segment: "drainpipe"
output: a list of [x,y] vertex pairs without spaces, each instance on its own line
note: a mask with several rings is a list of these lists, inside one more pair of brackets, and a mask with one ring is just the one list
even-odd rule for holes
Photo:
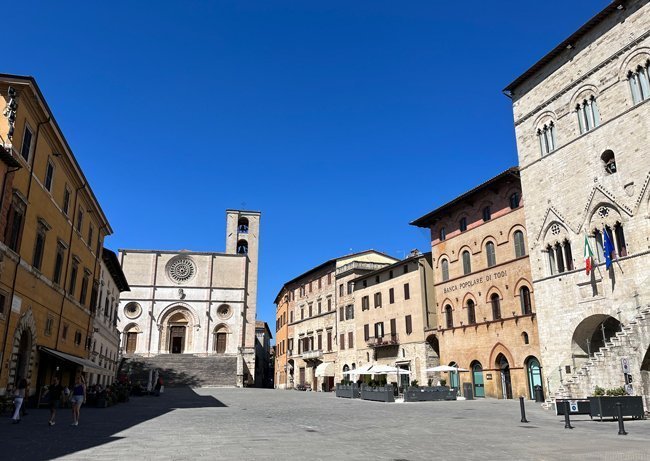
[[[6,322],[5,329],[3,336],[2,351],[2,361],[5,361],[6,345],[12,313],[12,307],[17,278],[17,273],[20,266],[21,259],[21,251],[23,239],[23,234],[21,230],[20,241],[16,252],[18,256],[18,260],[16,264],[13,276],[11,293],[9,298],[10,303],[5,322]],[[34,140],[34,144],[33,153],[30,166],[30,178],[28,185],[25,207],[24,220],[22,225],[24,229],[31,191],[31,187],[34,179],[35,174],[33,170],[35,162],[40,134],[41,127],[51,121],[51,116],[48,115],[48,118],[44,121],[38,123]],[[2,376],[2,370],[3,368],[0,363],[0,376]],[[6,178],[5,174],[5,181],[3,181],[3,196]]]

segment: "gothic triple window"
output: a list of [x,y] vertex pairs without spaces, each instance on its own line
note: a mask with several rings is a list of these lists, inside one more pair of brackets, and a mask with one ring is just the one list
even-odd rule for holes
[[633,104],[637,104],[649,98],[650,98],[650,86],[649,75],[650,59],[644,65],[640,65],[633,71],[628,72],[628,83],[629,83],[633,101]]
[[556,147],[556,139],[555,126],[552,120],[549,123],[545,124],[537,130],[537,135],[540,146],[541,152],[543,156],[548,154],[554,151]]
[[570,271],[574,269],[571,246],[569,241],[566,239],[561,242],[557,242],[551,246],[551,244],[547,245],[546,250],[548,257],[549,269],[551,275],[562,273],[566,271]]
[[576,112],[578,119],[580,133],[583,134],[600,125],[600,115],[595,96],[592,95],[590,98],[586,98],[577,104],[576,108]]
[[[610,240],[614,245],[616,255],[611,255],[611,257],[615,257],[617,255],[623,257],[628,255],[624,232],[623,226],[620,222],[616,222],[613,228],[610,226],[605,226],[604,228]],[[601,263],[605,261],[604,244],[604,238],[601,230],[597,229],[593,233],[596,243],[596,250],[598,259]]]

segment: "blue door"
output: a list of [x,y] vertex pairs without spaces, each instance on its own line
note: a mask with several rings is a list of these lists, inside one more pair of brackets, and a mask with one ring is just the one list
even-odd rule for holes
[[474,387],[474,397],[485,397],[484,384],[482,370],[482,365],[477,362],[472,366],[472,370]]

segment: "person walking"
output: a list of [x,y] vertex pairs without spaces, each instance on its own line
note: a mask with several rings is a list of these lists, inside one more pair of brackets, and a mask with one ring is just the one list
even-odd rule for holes
[[77,374],[75,384],[73,388],[71,400],[72,406],[73,417],[73,421],[72,426],[78,426],[81,405],[86,402],[86,387],[84,379],[81,374]]
[[59,407],[61,403],[61,398],[63,394],[64,388],[60,383],[58,377],[55,376],[52,381],[47,391],[48,401],[50,412],[50,417],[48,423],[51,426],[55,425],[56,412]]
[[27,382],[25,378],[19,380],[16,390],[14,392],[14,402],[15,410],[12,419],[14,424],[20,423],[20,410],[26,396]]

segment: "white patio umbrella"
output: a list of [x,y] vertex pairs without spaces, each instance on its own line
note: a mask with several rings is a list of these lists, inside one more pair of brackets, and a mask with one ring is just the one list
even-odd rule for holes
[[429,373],[430,372],[466,372],[470,370],[462,368],[446,365],[441,365],[434,367],[425,369],[425,372]]
[[372,364],[367,364],[355,369],[351,369],[347,371],[344,371],[343,374],[352,375],[372,374],[374,372],[370,370],[372,370],[374,365]]
[[412,374],[409,370],[399,368],[386,365],[375,365],[371,370],[371,374],[390,374],[397,373],[405,375]]

